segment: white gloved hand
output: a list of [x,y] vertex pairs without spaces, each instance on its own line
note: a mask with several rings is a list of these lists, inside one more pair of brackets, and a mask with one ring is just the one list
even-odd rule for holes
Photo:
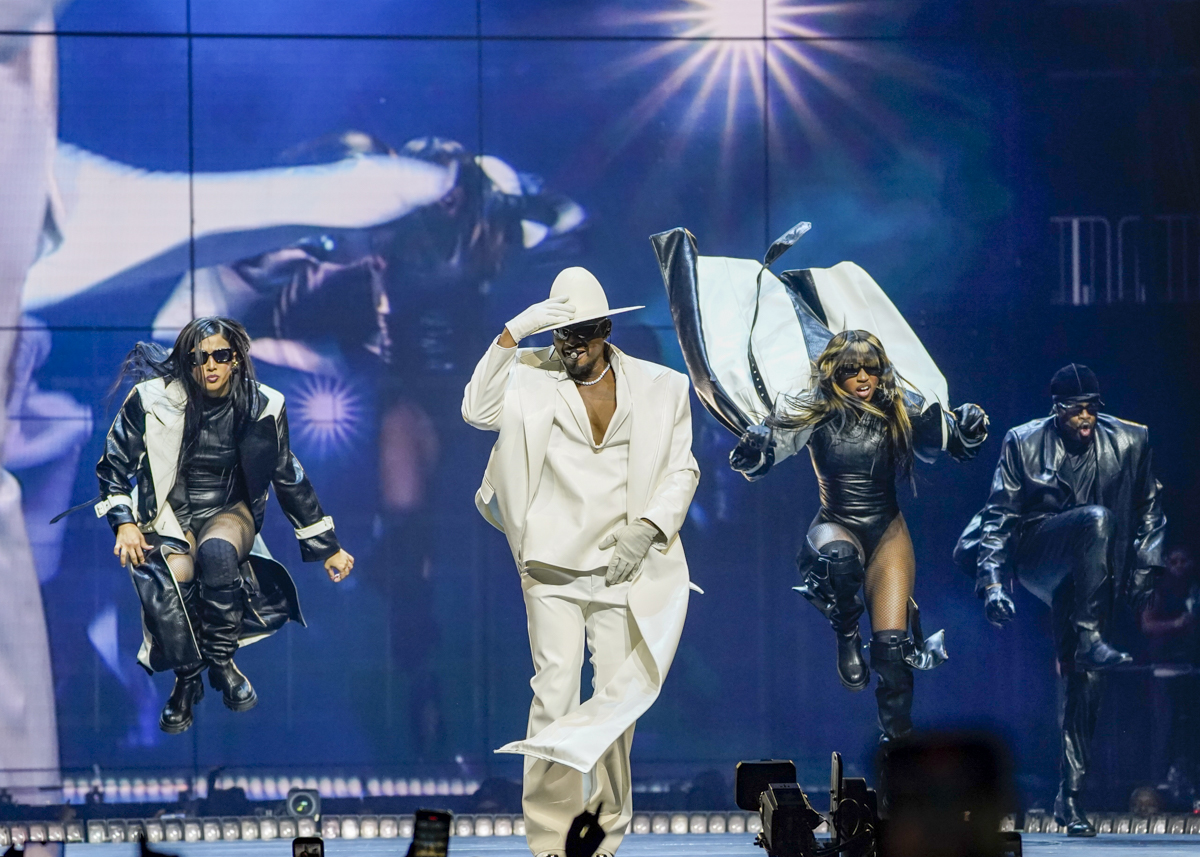
[[659,531],[654,525],[643,520],[638,519],[607,537],[599,546],[601,550],[616,546],[606,573],[606,585],[610,586],[631,580],[638,572]]
[[512,338],[519,343],[522,339],[546,327],[558,325],[571,320],[575,312],[575,307],[569,303],[567,297],[563,296],[546,300],[532,305],[507,322],[505,326]]

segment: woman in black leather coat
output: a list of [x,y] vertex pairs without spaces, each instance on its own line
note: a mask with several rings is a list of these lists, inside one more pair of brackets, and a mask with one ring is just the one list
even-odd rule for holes
[[915,576],[915,559],[911,539],[896,499],[897,475],[909,476],[915,456],[930,460],[944,447],[957,460],[969,460],[986,437],[987,417],[979,406],[969,404],[947,413],[936,402],[922,411],[919,398],[904,388],[880,341],[869,332],[853,330],[835,334],[816,362],[813,389],[786,399],[765,424],[749,428],[731,455],[731,465],[751,479],[761,478],[773,463],[775,444],[808,445],[822,502],[797,559],[802,581],[799,591],[830,621],[837,637],[839,678],[846,687],[857,692],[869,684],[869,671],[863,659],[859,622],[865,606],[859,590],[864,587],[872,630],[871,665],[880,677],[876,692],[883,741],[899,738],[911,731],[912,668],[931,669],[946,659],[940,632],[923,640],[912,596]]
[[174,669],[177,681],[159,720],[163,731],[179,734],[193,723],[193,705],[203,697],[203,671],[231,711],[246,711],[257,703],[256,691],[232,661],[239,644],[266,636],[290,619],[303,622],[294,588],[288,573],[256,544],[269,488],[273,486],[284,512],[294,525],[304,561],[320,560],[335,583],[349,575],[355,561],[338,543],[331,518],[324,514],[309,480],[290,449],[283,395],[256,381],[245,329],[233,320],[213,317],[194,320],[184,327],[170,352],[154,344],[138,343],[125,361],[121,377],[137,380],[111,427],[97,471],[102,499],[95,511],[106,516],[116,535],[114,553],[130,571],[142,602],[146,642],[138,658],[150,671]]

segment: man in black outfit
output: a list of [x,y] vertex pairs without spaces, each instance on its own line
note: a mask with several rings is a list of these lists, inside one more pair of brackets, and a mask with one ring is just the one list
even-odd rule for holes
[[1007,433],[987,504],[968,526],[955,549],[955,558],[962,569],[976,578],[976,594],[984,600],[987,619],[998,626],[1014,618],[1015,607],[1009,593],[1012,573],[1034,595],[1051,607],[1061,675],[1066,683],[1061,721],[1062,737],[1061,784],[1055,803],[1055,817],[1071,836],[1094,836],[1096,831],[1079,806],[1078,797],[1090,760],[1090,748],[1102,687],[1101,671],[1132,662],[1130,656],[1112,646],[1104,637],[1116,599],[1125,598],[1136,613],[1145,604],[1161,569],[1165,525],[1146,427],[1101,414],[1100,390],[1095,374],[1085,366],[1073,363],[1056,372],[1051,382],[1053,415],[1013,428]]

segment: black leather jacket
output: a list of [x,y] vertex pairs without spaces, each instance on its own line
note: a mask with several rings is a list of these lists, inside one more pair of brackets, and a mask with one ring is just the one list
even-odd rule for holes
[[[276,390],[260,385],[260,409],[249,422],[237,442],[239,460],[244,476],[256,533],[261,530],[269,488],[273,487],[284,514],[297,530],[319,524],[325,517],[315,491],[302,466],[290,449],[286,408],[280,403],[277,416],[265,415],[270,397],[282,397]],[[105,448],[96,468],[102,498],[132,495],[135,482],[137,486],[137,512],[122,503],[107,510],[107,519],[114,532],[123,523],[145,524],[156,517],[159,507],[155,493],[149,458],[146,454],[146,434],[162,425],[154,415],[148,420],[138,385],[131,392],[115,419],[106,439]],[[323,561],[339,551],[340,547],[334,529],[298,540],[303,561]]]
[[[976,576],[976,593],[982,597],[989,584],[1008,584],[1017,540],[1024,527],[1072,507],[1072,492],[1057,475],[1066,453],[1052,416],[1014,427],[1006,434],[987,505],[972,520],[960,538],[953,554],[962,571]],[[1100,413],[1096,422],[1097,480],[1096,494],[1099,503],[1113,513],[1118,547],[1113,568],[1115,593],[1128,595],[1130,570],[1161,567],[1166,520],[1159,496],[1161,486],[1152,473],[1152,456],[1147,427]]]

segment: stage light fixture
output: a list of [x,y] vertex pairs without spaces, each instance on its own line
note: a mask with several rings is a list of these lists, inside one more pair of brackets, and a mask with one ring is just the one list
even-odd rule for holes
[[686,814],[678,813],[670,816],[670,833],[677,835],[687,834],[689,830],[689,819]]
[[740,835],[747,832],[746,821],[746,817],[739,813],[730,813],[726,819],[726,833]]
[[336,817],[325,817],[321,823],[321,837],[325,839],[334,839],[340,837],[340,820]]
[[397,823],[398,825],[398,834],[400,838],[412,838],[414,834],[414,822],[412,816],[407,816],[399,819]]
[[709,814],[707,821],[707,832],[714,834],[722,834],[726,833],[726,820],[725,816],[719,813]]
[[11,845],[11,839],[10,830],[7,825],[0,825],[0,847],[4,847],[6,848]]
[[1182,816],[1174,816],[1170,818],[1167,833],[1174,835],[1186,834],[1186,817]]
[[358,839],[360,830],[359,824],[357,819],[353,817],[346,817],[341,820],[339,835],[345,839]]
[[286,808],[289,815],[296,818],[304,818],[319,819],[321,815],[321,796],[319,791],[307,788],[293,788],[288,791],[286,802]]
[[221,831],[222,839],[230,841],[235,841],[240,839],[241,826],[239,821],[235,819],[222,819],[221,824]]
[[108,842],[119,843],[127,841],[127,829],[124,822],[116,821],[108,821]]
[[641,814],[635,814],[631,821],[631,829],[634,834],[649,834],[651,831],[651,820],[650,816]]
[[524,837],[526,836],[526,824],[523,816],[516,816],[513,820],[513,836]]
[[28,841],[32,843],[45,843],[47,840],[47,830],[45,825],[40,823],[33,823],[28,826]]
[[469,816],[458,816],[456,819],[452,829],[454,835],[461,836],[473,836],[474,828],[473,818]]
[[745,833],[757,834],[761,833],[763,829],[762,820],[760,816],[756,814],[746,816],[745,827]]
[[492,837],[494,830],[494,823],[492,818],[488,816],[476,816],[474,824],[474,831],[473,835],[477,837]]
[[209,842],[221,841],[222,831],[221,826],[216,820],[207,820],[202,823],[202,841]]
[[283,818],[278,821],[279,830],[278,835],[280,839],[293,839],[307,834],[303,833],[298,830],[298,823],[295,819],[287,818]]
[[74,821],[65,823],[65,841],[69,843],[81,843],[85,841],[86,837],[86,828],[83,822]]
[[657,814],[651,817],[650,830],[652,834],[666,834],[670,832],[670,820],[669,816],[662,814]]
[[1188,834],[1200,834],[1200,815],[1194,815],[1196,814],[1187,817],[1185,828],[1185,832]]
[[1149,831],[1149,819],[1144,817],[1134,818],[1132,823],[1130,832],[1134,834],[1147,834]]
[[379,834],[379,826],[378,819],[371,817],[363,817],[359,823],[359,834],[361,838],[368,839],[378,838]]
[[259,824],[257,818],[244,818],[239,821],[238,828],[239,838],[243,840],[257,840],[259,837]]
[[203,841],[204,837],[203,827],[201,823],[194,821],[185,821],[183,825],[183,841],[189,843],[194,843]]
[[262,818],[259,823],[260,833],[259,831],[260,839],[265,840],[273,840],[279,837],[279,826],[277,821],[272,818]]
[[145,833],[145,841],[150,844],[161,842],[165,837],[163,826],[160,822],[148,821],[144,825]]
[[513,832],[513,823],[511,818],[506,816],[496,816],[494,823],[494,836],[511,836]]
[[688,832],[695,834],[703,834],[708,832],[708,819],[706,815],[702,813],[693,813],[688,820]]
[[379,837],[389,839],[399,837],[399,825],[396,818],[386,817],[379,820]]

